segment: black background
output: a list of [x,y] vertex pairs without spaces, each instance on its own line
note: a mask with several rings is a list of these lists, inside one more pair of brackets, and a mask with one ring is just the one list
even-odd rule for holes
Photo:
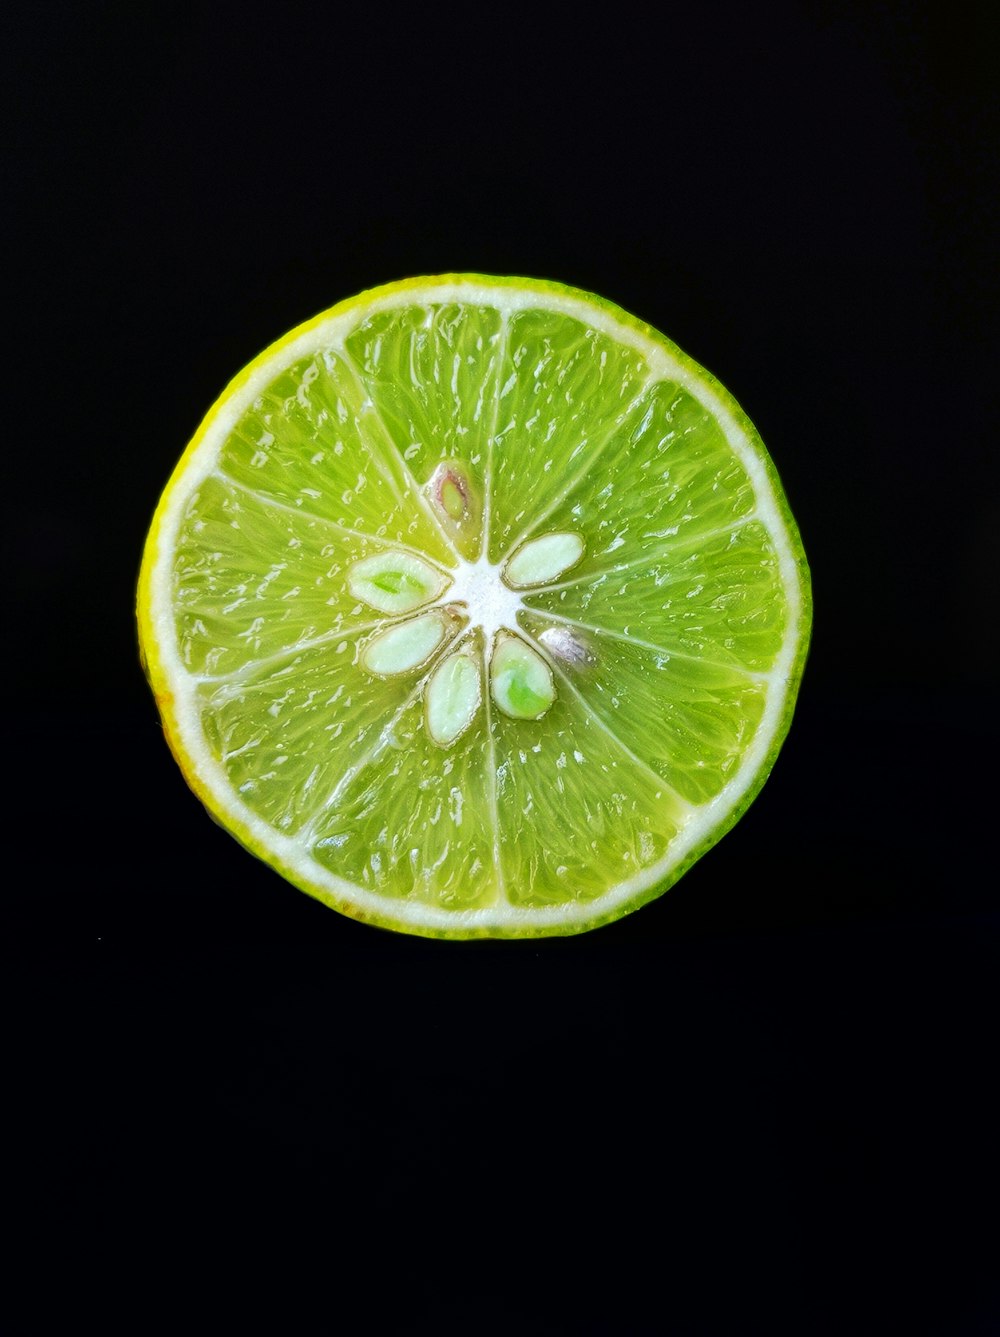
[[[968,1336],[997,1332],[995,1069],[999,922],[995,884],[997,585],[995,192],[997,40],[987,7],[900,3],[507,12],[92,3],[40,6],[7,22],[9,121],[4,285],[16,356],[7,363],[5,528],[15,592],[8,609],[8,779],[17,793],[2,904],[14,1179],[26,1291],[40,1330],[51,1303],[137,1331],[168,1311],[221,1319],[276,1297],[285,1331],[305,1290],[323,1292],[322,1326],[336,1331],[711,1334],[897,1332]],[[160,491],[205,410],[233,373],[286,329],[349,294],[395,278],[462,270],[553,278],[598,292],[659,328],[720,377],[757,424],[781,473],[813,567],[814,640],[794,726],[768,785],[738,827],[658,903],[589,936],[534,943],[437,944],[363,927],[296,893],[210,822],[172,762],[137,660],[132,604],[143,538]]]

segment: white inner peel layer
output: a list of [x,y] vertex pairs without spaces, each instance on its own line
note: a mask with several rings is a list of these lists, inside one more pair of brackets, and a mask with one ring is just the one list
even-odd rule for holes
[[[253,844],[267,849],[292,877],[337,903],[352,905],[361,916],[430,930],[477,931],[529,929],[598,920],[657,884],[694,852],[740,803],[767,758],[784,715],[789,679],[798,647],[802,604],[796,559],[764,464],[735,416],[719,396],[664,345],[619,322],[612,313],[571,295],[462,282],[435,284],[375,296],[364,310],[355,306],[309,323],[259,360],[224,393],[183,457],[184,485],[171,487],[160,512],[155,554],[149,574],[150,616],[169,687],[175,694],[175,716],[181,742],[190,759],[194,776],[235,828]],[[213,757],[201,730],[196,694],[197,682],[181,661],[169,593],[171,586],[170,560],[188,500],[215,468],[223,445],[238,421],[277,375],[321,347],[338,347],[365,314],[406,306],[457,302],[496,308],[504,315],[539,307],[567,314],[643,355],[653,379],[671,381],[683,387],[716,419],[754,487],[757,514],[774,543],[790,615],[784,643],[767,680],[766,702],[758,728],[733,777],[715,798],[692,811],[664,858],[591,900],[550,907],[514,907],[504,899],[486,908],[451,911],[416,902],[385,899],[327,871],[312,858],[302,841],[282,834],[251,811],[234,793],[222,765]],[[512,625],[521,597],[496,579],[486,579],[483,561],[460,564],[448,597],[468,603],[470,618],[489,631]]]

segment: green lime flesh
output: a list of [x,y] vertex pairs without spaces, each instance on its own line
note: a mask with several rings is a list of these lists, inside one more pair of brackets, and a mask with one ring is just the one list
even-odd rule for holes
[[[802,552],[771,464],[747,421],[751,460],[735,452],[720,421],[697,393],[697,378],[724,392],[688,360],[675,379],[650,357],[642,340],[622,339],[600,322],[543,304],[509,309],[478,300],[398,301],[361,319],[342,339],[293,360],[254,395],[229,428],[213,467],[187,498],[177,532],[170,578],[178,658],[190,678],[198,731],[240,805],[327,873],[364,894],[365,916],[410,931],[456,932],[531,932],[531,911],[548,911],[540,932],[561,932],[609,917],[601,898],[625,883],[646,899],[716,838],[763,781],[786,727],[809,628],[802,587],[796,625],[790,626],[790,579],[806,582]],[[584,555],[565,574],[538,588],[519,590],[521,609],[504,623],[551,664],[557,699],[541,718],[511,719],[490,703],[491,628],[457,605],[439,647],[413,671],[385,678],[365,669],[364,647],[387,628],[449,604],[450,590],[404,617],[387,617],[350,593],[351,567],[393,548],[421,556],[460,587],[467,563],[496,572],[527,539],[550,533],[581,535]],[[447,748],[428,735],[422,693],[435,667],[457,648],[470,653],[482,676],[479,706],[469,727]],[[483,504],[459,531],[447,490],[437,515],[431,478],[444,461],[458,469]],[[688,826],[738,778],[741,796],[673,867],[670,853]],[[765,725],[770,738],[750,776],[745,763]],[[472,930],[461,917],[482,911]]]

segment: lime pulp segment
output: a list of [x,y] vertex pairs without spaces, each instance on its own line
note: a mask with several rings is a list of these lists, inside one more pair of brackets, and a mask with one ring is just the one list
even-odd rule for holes
[[173,743],[191,783],[228,828],[298,885],[352,915],[406,931],[456,936],[573,932],[613,918],[663,890],[736,819],[763,781],[786,731],[808,641],[809,603],[806,562],[775,473],[754,429],[721,386],[659,335],[601,300],[554,285],[469,277],[392,285],[333,308],[261,355],[211,412],[166,491],[149,540],[139,592],[142,645]]

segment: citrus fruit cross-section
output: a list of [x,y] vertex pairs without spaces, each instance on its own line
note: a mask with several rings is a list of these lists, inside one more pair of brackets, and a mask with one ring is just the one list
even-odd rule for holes
[[139,645],[170,744],[189,784],[226,829],[296,886],[346,914],[387,928],[438,937],[518,937],[579,932],[615,919],[663,892],[736,821],[762,785],[788,729],[808,643],[811,604],[806,559],[775,470],[754,427],[724,388],[658,332],[604,300],[552,282],[456,275],[399,282],[358,295],[293,330],[240,373],[207,415],[164,491],[147,540],[138,589]]

